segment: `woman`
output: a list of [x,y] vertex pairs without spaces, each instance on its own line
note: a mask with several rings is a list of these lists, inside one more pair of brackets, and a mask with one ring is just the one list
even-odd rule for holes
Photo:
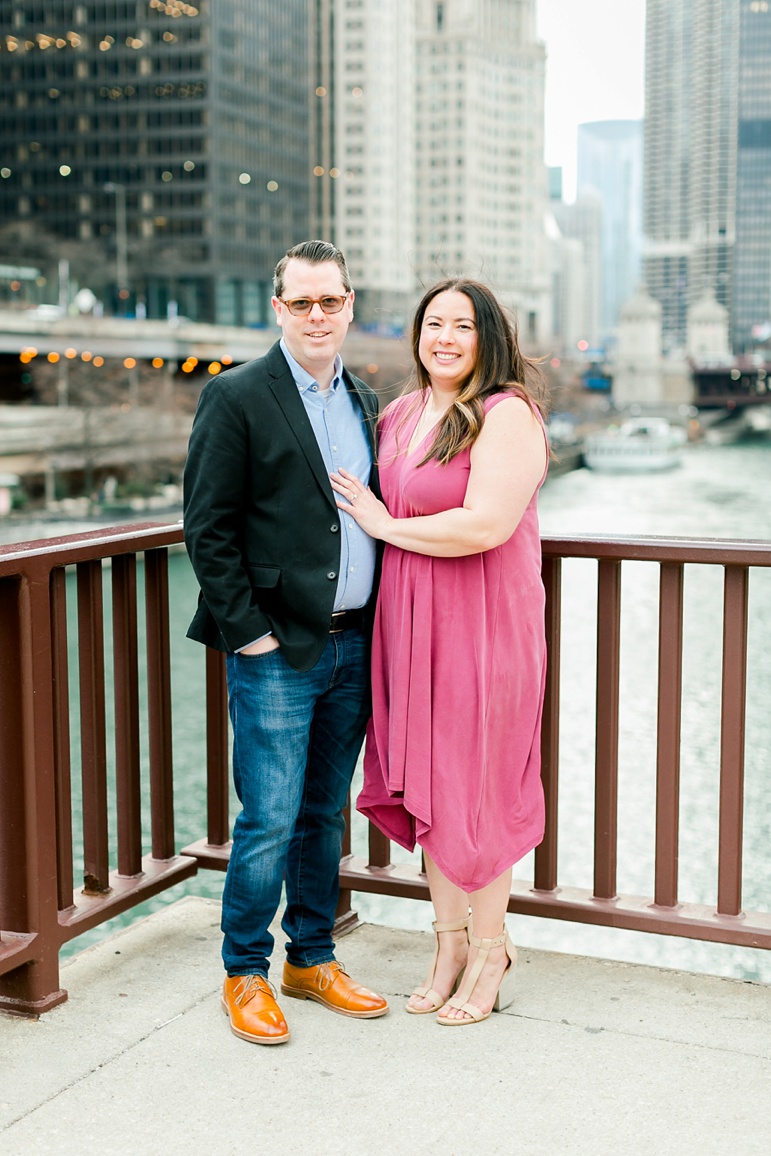
[[415,1015],[437,1011],[439,1023],[449,1026],[471,1025],[510,1003],[516,952],[504,929],[513,864],[542,840],[544,819],[539,744],[545,670],[544,604],[535,495],[546,474],[548,450],[534,391],[540,377],[518,350],[516,335],[493,294],[483,284],[464,279],[443,281],[425,293],[412,326],[417,388],[386,407],[380,426],[379,471],[385,505],[347,471],[331,476],[339,504],[369,534],[386,542],[373,643],[373,716],[366,741],[364,786],[357,805],[387,836],[409,849],[422,845],[435,914],[436,950],[427,981],[412,994],[406,1009]]

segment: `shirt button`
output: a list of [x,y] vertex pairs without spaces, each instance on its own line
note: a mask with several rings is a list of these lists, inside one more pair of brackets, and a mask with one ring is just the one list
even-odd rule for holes
[[331,571],[327,573],[327,578],[331,580],[335,579],[337,576],[335,572]]
[[340,526],[336,523],[331,525],[330,529],[333,533],[338,531]]
[[348,523],[348,528],[354,528],[354,524],[351,522]]

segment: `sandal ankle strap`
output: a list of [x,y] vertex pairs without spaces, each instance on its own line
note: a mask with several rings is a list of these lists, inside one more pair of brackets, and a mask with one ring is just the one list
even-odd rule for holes
[[437,933],[448,931],[466,930],[468,927],[468,916],[459,920],[444,922],[434,921],[432,924],[433,930]]
[[500,935],[491,939],[487,939],[478,937],[469,931],[469,942],[478,948],[485,949],[489,951],[496,947],[504,945],[507,939],[507,933],[505,929]]

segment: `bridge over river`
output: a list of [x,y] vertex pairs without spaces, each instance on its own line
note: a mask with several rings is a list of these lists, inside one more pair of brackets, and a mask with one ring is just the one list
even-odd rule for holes
[[[40,355],[57,354],[62,358],[69,347],[79,355],[84,351],[103,358],[145,360],[160,359],[176,368],[192,356],[202,363],[243,362],[263,355],[281,334],[276,327],[257,329],[194,323],[183,318],[169,321],[127,319],[116,317],[95,318],[90,316],[40,317],[35,310],[0,310],[0,356],[4,359],[6,375],[12,366],[18,370],[18,357],[24,350],[33,349]],[[407,344],[397,337],[359,330],[354,326],[349,332],[345,345],[346,365],[368,378],[375,378],[379,372],[398,367],[405,376],[411,361]]]
[[[280,334],[278,328],[252,329],[190,323],[90,317],[39,317],[35,311],[0,310],[0,397],[14,404],[0,406],[0,474],[38,480],[50,502],[54,500],[58,476],[77,473],[100,477],[136,463],[169,463],[174,474],[186,455],[195,399],[208,377],[229,366],[263,356]],[[352,329],[345,342],[346,366],[377,388],[385,390],[408,375],[411,358],[404,340]],[[50,374],[54,405],[19,405],[28,391],[30,360]],[[105,381],[93,375],[101,372],[110,377]]]

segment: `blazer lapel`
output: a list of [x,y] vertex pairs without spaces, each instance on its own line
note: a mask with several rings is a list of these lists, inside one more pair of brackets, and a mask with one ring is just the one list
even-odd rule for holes
[[[269,386],[284,414],[289,426],[297,440],[319,485],[332,506],[337,509],[334,496],[324,462],[299,392],[288,365],[277,345],[269,354],[266,360],[270,375]],[[278,354],[276,358],[270,356],[274,351]]]
[[364,416],[364,426],[373,462],[375,461],[376,442],[377,404],[372,398],[371,394],[362,392],[358,387],[355,380],[344,367],[343,372],[344,383],[355,404],[359,406]]

